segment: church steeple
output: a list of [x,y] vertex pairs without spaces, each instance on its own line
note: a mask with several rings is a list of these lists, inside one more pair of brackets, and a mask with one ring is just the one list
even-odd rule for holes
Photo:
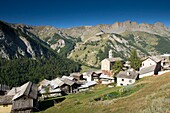
[[110,48],[109,53],[109,58],[113,58],[113,52]]

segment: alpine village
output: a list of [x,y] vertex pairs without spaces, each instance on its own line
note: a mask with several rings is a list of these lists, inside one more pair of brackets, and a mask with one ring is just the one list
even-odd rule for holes
[[140,24],[131,21],[117,22],[112,25],[107,25],[85,26],[65,29],[52,27],[53,26],[33,26],[22,24],[13,24],[2,21],[0,21],[0,113],[30,113],[34,112],[51,113],[106,113],[110,112],[117,113],[170,113],[170,33],[170,29],[161,23],[149,24],[144,23]]

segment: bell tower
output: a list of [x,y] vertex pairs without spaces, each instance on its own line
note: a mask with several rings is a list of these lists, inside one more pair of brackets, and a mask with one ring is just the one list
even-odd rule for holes
[[109,58],[113,58],[113,52],[110,48],[109,53]]

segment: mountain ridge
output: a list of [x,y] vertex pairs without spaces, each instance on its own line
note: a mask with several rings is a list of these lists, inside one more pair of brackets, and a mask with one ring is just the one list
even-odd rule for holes
[[64,28],[56,28],[52,26],[31,26],[23,24],[11,24],[7,23],[11,28],[22,31],[22,33],[27,35],[31,34],[34,35],[33,39],[39,40],[40,43],[43,43],[53,50],[56,53],[78,62],[91,66],[99,67],[101,60],[108,57],[108,53],[109,49],[113,50],[114,57],[120,56],[124,59],[128,58],[131,50],[136,49],[140,57],[143,57],[149,55],[161,54],[166,53],[170,53],[168,46],[170,43],[170,29],[162,23],[158,22],[154,24],[147,24],[145,23],[139,24],[136,22],[127,21],[123,22],[117,22],[111,25],[105,24],[101,24],[94,26],[85,26],[62,29]]

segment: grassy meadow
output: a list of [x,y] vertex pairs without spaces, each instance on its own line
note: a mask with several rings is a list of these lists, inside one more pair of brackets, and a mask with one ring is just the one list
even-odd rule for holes
[[[160,76],[153,76],[144,78],[136,82],[137,83],[132,86],[124,87],[116,87],[110,88],[104,85],[98,85],[88,91],[82,92],[77,94],[73,94],[66,96],[65,95],[65,100],[60,103],[56,104],[52,107],[40,112],[45,113],[170,113],[170,73],[166,73]],[[111,96],[107,96],[110,95],[111,93]]]

